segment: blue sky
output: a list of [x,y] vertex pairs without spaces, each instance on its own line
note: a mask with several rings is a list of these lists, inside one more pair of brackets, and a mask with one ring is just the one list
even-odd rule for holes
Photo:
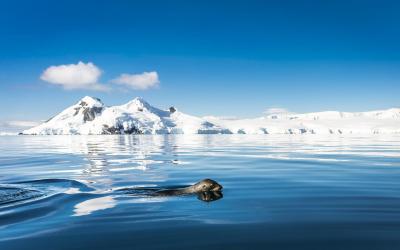
[[[122,104],[139,95],[155,106],[164,107],[174,105],[184,112],[196,115],[211,115],[249,117],[262,115],[263,111],[270,107],[282,107],[294,112],[306,112],[327,110],[358,111],[381,109],[400,106],[400,30],[400,1],[250,1],[66,1],[16,1],[0,2],[0,121],[15,120],[41,120],[50,117],[86,95],[97,96],[108,105]],[[96,78],[96,84],[107,87],[108,91],[85,87],[69,89],[64,85],[53,83],[61,80],[43,76],[45,70],[52,66],[77,64],[81,61],[86,67],[90,61],[102,74]],[[147,89],[131,88],[145,72],[153,72],[158,76]],[[117,84],[122,74],[132,77],[121,84]]]

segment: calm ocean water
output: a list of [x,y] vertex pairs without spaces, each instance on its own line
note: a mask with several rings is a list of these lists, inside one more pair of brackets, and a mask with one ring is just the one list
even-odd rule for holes
[[[314,135],[301,136],[243,135],[181,135],[177,136],[6,136],[0,137],[0,249],[245,249],[400,249],[400,136],[381,136],[341,138],[337,136],[318,137]],[[189,185],[205,178],[212,178],[224,186],[222,198],[208,203],[195,196],[155,197],[143,195],[134,195],[121,191],[125,188],[142,187],[160,188]]]

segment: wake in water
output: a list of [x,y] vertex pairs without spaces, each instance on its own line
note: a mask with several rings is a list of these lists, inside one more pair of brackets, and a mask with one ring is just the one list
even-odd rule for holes
[[44,196],[45,195],[41,191],[29,189],[20,188],[16,187],[0,187],[0,206],[7,205],[13,203],[21,202],[30,200],[37,199]]
[[[95,212],[113,208],[116,206],[118,200],[129,200],[133,199],[137,202],[143,202],[143,198],[148,201],[160,201],[160,197],[182,196],[187,197],[196,196],[200,200],[207,202],[215,201],[221,199],[223,196],[221,191],[222,187],[216,182],[202,190],[198,190],[194,189],[198,183],[191,186],[170,186],[147,188],[149,187],[132,187],[116,189],[95,189],[81,182],[67,179],[41,179],[37,180],[0,185],[0,226],[7,226],[28,221],[36,220],[51,216],[63,215],[62,211],[66,208],[70,216],[77,217],[89,215]],[[20,236],[8,238],[9,239],[22,237],[23,233],[21,232]],[[28,227],[26,233],[32,233]]]
[[[87,194],[96,193],[96,195],[110,195],[109,191],[103,191],[96,190],[76,180],[60,179],[44,179],[40,180],[37,180],[21,182],[3,185],[0,185],[0,209],[7,207],[24,204],[29,205],[29,203],[57,195]],[[214,181],[206,179],[191,186],[171,186],[151,188],[145,187],[122,188],[114,190],[112,194],[116,196],[143,197],[157,197],[180,196],[191,196],[195,195],[200,200],[208,202],[221,199],[223,195],[221,191],[222,186]],[[212,181],[209,183],[206,181]]]
[[81,192],[90,191],[94,190],[80,182],[72,180],[62,179],[43,179],[41,180],[37,180],[21,182],[14,183],[10,184],[0,185],[0,208],[10,206],[23,204],[35,201],[59,194],[63,193],[67,194]]
[[0,184],[0,226],[9,226],[14,224],[45,217],[53,214],[69,201],[68,199],[72,198],[70,194],[93,191],[93,189],[80,182],[66,179],[41,179],[39,180],[28,181],[6,184]]

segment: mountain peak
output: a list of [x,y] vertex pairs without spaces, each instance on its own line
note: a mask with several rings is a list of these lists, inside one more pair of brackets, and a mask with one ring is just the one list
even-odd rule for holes
[[95,107],[103,107],[104,105],[100,99],[95,97],[86,96],[79,100],[77,104],[78,105],[82,106]]
[[129,109],[136,109],[140,110],[147,109],[149,110],[152,109],[152,106],[141,97],[136,97],[124,105],[125,106]]
[[146,101],[141,97],[136,97],[132,100],[130,101],[132,102],[145,104],[148,104],[147,101]]

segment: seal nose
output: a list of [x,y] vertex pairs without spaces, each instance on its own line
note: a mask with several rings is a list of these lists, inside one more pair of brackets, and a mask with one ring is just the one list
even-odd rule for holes
[[213,188],[213,191],[219,191],[223,189],[222,185],[218,184]]

